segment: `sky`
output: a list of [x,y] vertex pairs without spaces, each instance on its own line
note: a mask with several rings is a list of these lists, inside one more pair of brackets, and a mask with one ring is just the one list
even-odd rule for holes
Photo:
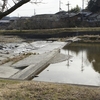
[[[27,3],[22,6],[9,15],[10,16],[20,16],[18,17],[23,16],[30,16],[42,14],[53,14],[59,11],[59,0],[46,0],[42,0],[42,3],[36,4],[31,3]],[[62,10],[68,11],[68,6],[65,4],[68,4],[69,1],[70,7],[69,5],[69,9],[76,7],[76,5],[77,5],[82,8],[82,0],[60,0],[61,1],[61,5],[60,5]],[[84,8],[86,5],[86,0],[84,0],[85,1],[84,4]]]

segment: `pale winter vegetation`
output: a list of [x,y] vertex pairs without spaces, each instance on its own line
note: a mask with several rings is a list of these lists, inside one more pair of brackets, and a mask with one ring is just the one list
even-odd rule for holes
[[26,81],[22,81],[8,80],[0,80],[0,100],[100,100],[100,88],[98,87],[91,87],[79,86],[64,84],[47,83],[43,82]]

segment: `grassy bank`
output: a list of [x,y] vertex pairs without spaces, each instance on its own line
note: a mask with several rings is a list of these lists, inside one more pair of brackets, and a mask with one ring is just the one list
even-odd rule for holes
[[7,80],[0,80],[0,100],[100,100],[100,88],[98,87],[91,87],[79,86],[63,84],[48,83],[42,82],[27,81],[23,81]]
[[9,35],[18,36],[22,38],[34,38],[37,39],[35,38],[41,39],[56,38],[60,38],[71,37],[76,36],[91,35],[100,35],[100,27],[96,27],[88,28],[90,27],[86,28],[79,28],[75,27],[77,28],[63,28],[49,29],[44,29],[30,30],[0,30],[0,35],[6,35],[4,36],[8,35],[11,36]]
[[12,33],[12,34],[17,33],[22,33],[29,34],[27,33],[31,34],[29,33],[34,34],[52,34],[57,33],[70,32],[83,32],[96,31],[100,31],[100,27],[91,27],[83,28],[85,27],[81,28],[75,27],[77,28],[63,28],[49,29],[43,29],[29,30],[0,30],[0,34],[4,33],[2,34],[9,33],[7,34]]

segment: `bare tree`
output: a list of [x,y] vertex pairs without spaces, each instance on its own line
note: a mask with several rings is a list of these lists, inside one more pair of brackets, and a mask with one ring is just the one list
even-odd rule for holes
[[[0,19],[1,19],[5,16],[11,13],[16,10],[16,9],[29,2],[32,3],[36,3],[34,4],[40,3],[43,1],[41,0],[37,1],[39,0],[32,0],[34,1],[30,0],[1,0],[0,3]],[[13,5],[10,5],[9,2],[10,1],[14,2],[13,3]]]

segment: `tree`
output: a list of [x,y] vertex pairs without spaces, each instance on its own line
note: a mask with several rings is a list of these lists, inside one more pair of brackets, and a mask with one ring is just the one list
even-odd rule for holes
[[100,11],[100,0],[90,0],[88,3],[87,9],[92,12],[96,12]]
[[71,9],[70,12],[76,13],[80,12],[81,9],[80,8],[77,4],[76,7]]
[[37,4],[37,3],[41,3],[41,1],[35,0],[33,0],[33,2],[30,0],[12,0],[13,4],[14,5],[10,6],[9,5],[8,1],[10,0],[1,0],[0,3],[0,19],[1,19],[5,16],[6,16],[16,10],[16,9],[29,2]]

